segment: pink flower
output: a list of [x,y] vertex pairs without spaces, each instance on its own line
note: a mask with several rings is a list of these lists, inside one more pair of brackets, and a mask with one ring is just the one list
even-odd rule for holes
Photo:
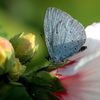
[[56,92],[55,94],[59,99],[60,100],[100,100],[100,23],[96,23],[91,25],[87,27],[86,27],[87,41],[86,40],[85,46],[87,46],[87,49],[81,52],[80,52],[69,58],[69,62],[64,66],[52,72],[55,75],[59,78],[61,82],[65,89],[65,91],[61,92]]

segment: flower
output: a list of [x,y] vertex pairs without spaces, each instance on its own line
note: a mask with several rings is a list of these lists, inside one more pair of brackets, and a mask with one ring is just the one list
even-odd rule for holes
[[2,37],[0,37],[0,75],[6,73],[11,69],[14,64],[14,58],[15,58],[14,54],[14,50],[10,42],[6,39]]
[[85,30],[86,31],[87,39],[86,43],[83,45],[87,46],[87,49],[83,51],[78,53],[71,57],[69,59],[70,62],[63,66],[64,67],[59,68],[51,73],[57,76],[60,80],[62,84],[65,89],[66,90],[62,92],[58,92],[54,93],[59,99],[60,100],[99,100],[100,98],[100,23],[94,23],[94,24],[87,26]]

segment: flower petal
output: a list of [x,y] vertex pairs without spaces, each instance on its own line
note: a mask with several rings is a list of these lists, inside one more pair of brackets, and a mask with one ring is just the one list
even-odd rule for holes
[[[99,64],[100,60],[100,51],[97,52],[91,55],[85,57],[78,62],[76,66],[73,67],[73,66],[68,67],[67,70],[73,71],[71,72],[73,73],[68,75],[67,73],[63,72],[65,70],[60,70],[57,72],[63,75],[59,77],[58,77],[61,81],[61,82],[64,87],[66,91],[60,93],[56,93],[56,96],[61,100],[99,100],[100,98],[100,62]],[[66,71],[66,66],[65,69]]]

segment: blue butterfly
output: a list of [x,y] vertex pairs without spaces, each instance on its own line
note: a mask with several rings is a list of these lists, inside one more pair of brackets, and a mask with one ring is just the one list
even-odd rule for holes
[[54,62],[55,63],[60,63],[65,60],[69,57],[78,52],[79,52],[79,51],[84,43],[85,43],[86,39],[86,36],[85,31],[83,25],[73,18],[68,14],[65,12],[59,9],[52,7],[51,7],[47,9],[46,12],[44,20],[44,29],[45,39],[48,50],[50,57]]

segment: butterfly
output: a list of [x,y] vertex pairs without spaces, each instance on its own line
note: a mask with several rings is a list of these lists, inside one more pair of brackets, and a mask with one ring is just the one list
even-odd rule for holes
[[85,42],[86,40],[86,36],[84,28],[82,24],[78,22],[78,21],[70,16],[70,15],[63,11],[54,7],[49,7],[46,11],[46,12],[44,20],[44,30],[46,45],[47,46],[50,57],[53,61],[55,64],[63,62],[69,57],[78,52],[79,52],[79,51]]

